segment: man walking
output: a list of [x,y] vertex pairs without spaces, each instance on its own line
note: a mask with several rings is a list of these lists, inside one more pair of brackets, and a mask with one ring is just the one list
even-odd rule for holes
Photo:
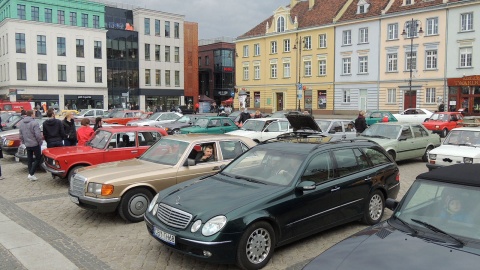
[[[35,174],[36,170],[40,164],[42,158],[41,147],[43,141],[38,122],[34,121],[33,110],[26,111],[26,117],[22,120],[23,124],[19,126],[19,133],[21,142],[26,146],[28,162],[28,169],[29,173],[27,178],[32,181],[38,180]],[[33,155],[35,155],[35,162],[33,156]]]
[[45,140],[47,143],[47,148],[50,148],[63,146],[63,141],[65,137],[65,133],[62,122],[60,120],[56,119],[55,118],[54,110],[51,107],[47,112],[47,116],[49,119],[44,122],[43,125],[43,133]]

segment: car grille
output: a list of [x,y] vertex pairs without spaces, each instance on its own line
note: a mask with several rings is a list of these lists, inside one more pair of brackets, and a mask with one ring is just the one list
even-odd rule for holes
[[82,176],[78,174],[75,174],[75,175],[71,181],[70,184],[70,193],[73,195],[79,196],[83,196],[85,191],[85,187],[86,179]]
[[45,156],[44,158],[46,163],[51,166],[54,167],[56,166],[52,164],[54,163],[53,162],[54,160]]
[[182,229],[185,229],[190,222],[192,218],[192,215],[186,212],[170,206],[163,203],[159,205],[159,208],[157,213],[157,217],[158,217],[160,221],[169,226]]

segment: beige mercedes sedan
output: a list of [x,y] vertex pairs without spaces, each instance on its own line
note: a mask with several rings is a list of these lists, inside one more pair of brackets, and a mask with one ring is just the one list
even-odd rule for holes
[[122,218],[131,222],[138,222],[143,220],[144,213],[153,197],[161,190],[186,180],[217,173],[222,165],[226,164],[257,144],[251,139],[245,137],[226,135],[185,134],[163,137],[138,158],[116,162],[105,163],[78,169],[70,181],[69,193],[71,201],[83,208],[103,213],[117,211]]

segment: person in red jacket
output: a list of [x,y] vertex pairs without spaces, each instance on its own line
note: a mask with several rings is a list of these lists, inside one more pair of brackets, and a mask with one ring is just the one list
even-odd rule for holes
[[77,131],[77,135],[78,145],[81,146],[86,145],[86,141],[87,143],[93,136],[94,132],[93,128],[90,127],[90,120],[87,118],[85,118],[81,120],[81,126]]
[[382,119],[382,122],[389,122],[389,116],[386,114],[385,114]]

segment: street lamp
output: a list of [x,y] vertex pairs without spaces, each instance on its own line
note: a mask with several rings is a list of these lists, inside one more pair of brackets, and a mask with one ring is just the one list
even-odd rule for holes
[[[410,53],[409,62],[407,62],[407,68],[409,68],[409,94],[413,93],[412,92],[412,88],[413,56],[413,40],[424,33],[421,26],[421,21],[419,20],[414,20],[413,18],[410,20],[405,22],[403,31],[401,35],[406,39],[410,39]],[[415,61],[415,69],[416,67],[416,59]]]
[[297,32],[295,43],[293,48],[295,51],[298,47],[298,57],[296,57],[296,67],[297,71],[298,81],[296,85],[297,92],[298,104],[297,110],[301,112],[301,95],[302,91],[301,78],[301,55],[302,49],[300,45],[300,43],[305,43],[305,39],[303,41],[301,36],[299,37]]

